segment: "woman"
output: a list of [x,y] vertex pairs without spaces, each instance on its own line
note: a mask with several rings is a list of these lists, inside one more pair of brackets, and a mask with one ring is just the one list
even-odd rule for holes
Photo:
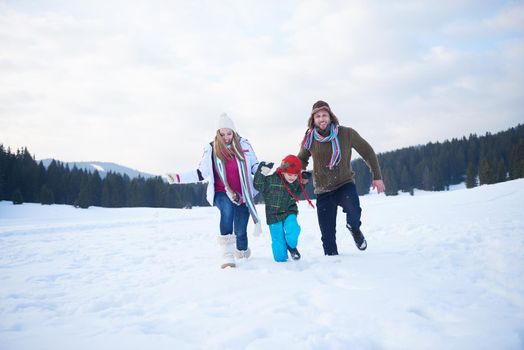
[[219,118],[218,127],[214,141],[205,146],[204,154],[197,170],[179,174],[166,174],[169,183],[192,183],[207,180],[209,183],[207,189],[207,200],[220,210],[220,220],[218,241],[223,257],[221,268],[236,267],[235,259],[249,258],[251,252],[248,246],[247,227],[250,215],[255,223],[255,235],[260,234],[261,228],[258,215],[255,207],[254,198],[257,193],[253,186],[253,175],[258,167],[257,158],[248,140],[239,136],[232,120],[224,113]]

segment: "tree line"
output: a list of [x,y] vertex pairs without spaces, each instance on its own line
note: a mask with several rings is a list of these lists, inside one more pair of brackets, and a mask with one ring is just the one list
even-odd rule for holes
[[141,177],[130,179],[129,176],[110,172],[102,179],[98,171],[90,172],[80,169],[75,166],[71,169],[61,162],[53,160],[47,168],[41,162],[37,162],[26,148],[20,149],[14,152],[0,144],[0,200],[9,200],[16,204],[27,202],[47,204],[66,204],[84,208],[91,206],[112,207],[156,207],[183,208],[208,205],[205,197],[206,185],[201,183],[193,184],[180,184],[171,186],[164,182],[161,177],[145,178]]
[[[140,177],[131,179],[126,175],[110,172],[102,179],[98,171],[88,172],[75,166],[71,169],[59,161],[53,160],[47,168],[41,162],[37,162],[25,147],[14,152],[0,144],[0,200],[9,200],[16,204],[26,202],[49,204],[67,204],[85,208],[90,206],[113,207],[154,207],[183,208],[195,206],[208,206],[206,198],[206,183],[169,185],[163,181],[161,177],[146,178]],[[387,195],[396,195],[401,191],[413,193],[414,188],[431,191],[447,190],[450,186],[464,182],[468,188],[524,177],[524,124],[518,126],[495,134],[487,133],[481,137],[473,134],[468,137],[406,148],[378,154]],[[358,193],[362,195],[369,193],[371,181],[371,173],[362,159],[352,161]],[[315,198],[311,181],[305,186],[309,196]],[[257,202],[262,198],[256,198]]]
[[[387,195],[396,195],[400,191],[413,193],[414,188],[431,191],[437,191],[448,190],[450,186],[465,182],[467,188],[485,184],[491,184],[524,177],[524,125],[520,125],[495,134],[487,133],[482,136],[472,134],[467,138],[456,139],[405,148],[389,152],[378,154],[380,164]],[[352,167],[356,174],[356,182],[358,193],[362,195],[369,193],[369,185],[371,181],[371,173],[362,158],[352,161]]]

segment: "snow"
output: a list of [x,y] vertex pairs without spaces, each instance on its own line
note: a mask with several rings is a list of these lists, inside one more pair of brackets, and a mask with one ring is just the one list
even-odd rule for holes
[[92,164],[94,163],[90,164],[93,168],[94,168],[99,172],[105,172],[105,169],[103,167],[96,164]]
[[524,343],[524,179],[477,188],[390,197],[371,195],[361,197],[363,212],[363,229],[368,241],[368,251],[359,252],[345,230],[342,212],[338,215],[339,257],[323,257],[315,210],[300,202],[299,221],[303,230],[298,244],[303,260],[278,263],[272,261],[267,225],[262,237],[249,237],[253,255],[234,269],[220,270],[215,236],[218,229],[218,210],[214,208],[173,209],[135,208],[115,209],[91,208],[84,210],[68,206],[27,204],[15,206],[8,202],[0,202],[0,350],[33,349],[341,349],[523,349]]

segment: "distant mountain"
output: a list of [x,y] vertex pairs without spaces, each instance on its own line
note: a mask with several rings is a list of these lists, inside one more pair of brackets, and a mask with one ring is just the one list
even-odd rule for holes
[[[96,161],[84,162],[59,162],[69,166],[70,170],[75,166],[79,169],[83,169],[89,172],[93,172],[97,170],[102,178],[104,178],[108,172],[118,173],[124,175],[124,174],[132,178],[136,178],[140,176],[144,178],[148,178],[157,176],[151,174],[142,172],[128,167],[113,163],[109,162],[100,162]],[[43,165],[47,168],[53,159],[44,159],[40,161],[42,161]]]

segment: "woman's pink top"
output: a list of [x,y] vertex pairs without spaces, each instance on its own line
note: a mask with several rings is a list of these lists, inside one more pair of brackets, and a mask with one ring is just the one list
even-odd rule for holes
[[[240,180],[238,165],[235,157],[229,159],[225,165],[226,174],[226,178],[229,185],[231,189],[237,193],[242,194],[242,190]],[[213,164],[214,173],[215,181],[215,192],[226,192],[225,186],[218,173],[215,164]]]

